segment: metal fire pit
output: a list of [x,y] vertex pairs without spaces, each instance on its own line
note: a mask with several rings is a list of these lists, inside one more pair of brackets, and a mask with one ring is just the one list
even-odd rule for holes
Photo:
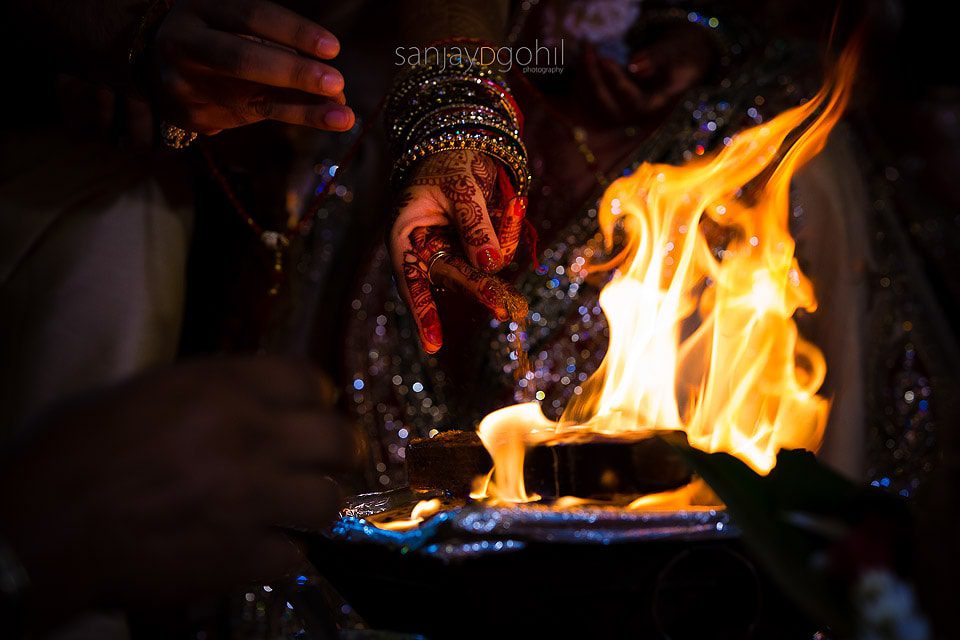
[[379,530],[369,520],[387,512],[407,513],[418,500],[444,496],[405,489],[354,497],[331,532],[310,539],[309,550],[313,563],[368,623],[378,629],[424,634],[428,638],[543,636],[619,637],[689,639],[778,638],[810,638],[815,630],[781,596],[743,550],[737,531],[723,510],[650,513],[638,513],[612,507],[582,507],[560,511],[538,504],[509,507],[490,507],[445,499],[450,506],[409,532]]

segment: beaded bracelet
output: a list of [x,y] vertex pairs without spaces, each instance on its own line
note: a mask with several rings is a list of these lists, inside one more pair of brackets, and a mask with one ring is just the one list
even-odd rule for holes
[[509,173],[518,195],[526,195],[531,177],[527,169],[526,154],[525,148],[516,149],[506,143],[506,140],[497,138],[488,132],[463,131],[454,133],[446,133],[420,142],[414,145],[396,161],[391,181],[394,188],[399,189],[405,181],[407,173],[416,163],[425,158],[447,150],[472,150],[481,152],[503,163]]
[[391,142],[397,153],[391,181],[394,188],[401,188],[411,169],[424,158],[448,150],[473,150],[487,155],[503,164],[518,195],[526,194],[530,180],[526,149],[521,139],[522,115],[502,74],[494,69],[478,65],[462,56],[447,55],[442,61],[438,56],[400,73],[388,98],[385,111]]
[[401,85],[399,89],[392,93],[386,107],[386,119],[392,123],[392,130],[405,131],[412,120],[417,118],[428,110],[435,109],[454,102],[465,102],[501,110],[508,117],[519,124],[522,120],[517,106],[511,95],[497,83],[487,78],[463,75],[452,75],[426,81],[416,87],[416,93],[406,84]]
[[[443,95],[449,92],[464,94],[470,98],[473,91],[482,90],[503,101],[506,108],[519,123],[519,110],[509,94],[509,90],[502,73],[491,67],[482,66],[463,56],[447,52],[444,47],[444,56],[441,62],[439,49],[436,56],[401,72],[394,84],[386,105],[386,113],[389,121],[395,121],[409,115],[423,104],[424,95],[438,92]],[[470,102],[481,103],[482,101],[470,100]]]
[[426,136],[419,138],[420,141],[434,139],[450,133],[455,134],[471,133],[486,134],[497,144],[504,147],[503,153],[524,162],[526,161],[526,149],[521,140],[494,126],[465,122],[452,122],[444,125],[432,128]]
[[409,145],[412,139],[431,122],[436,119],[443,118],[451,114],[462,114],[468,117],[472,115],[486,114],[492,118],[501,118],[505,122],[509,121],[502,114],[493,108],[460,102],[446,105],[428,111],[408,128],[405,134],[402,129],[396,131],[395,135],[404,137],[402,141],[403,145]]
[[468,104],[476,106],[484,106],[498,111],[510,119],[519,122],[519,114],[512,98],[494,85],[473,79],[451,78],[444,81],[433,81],[421,87],[419,92],[412,95],[399,104],[391,104],[386,113],[388,120],[393,123],[394,129],[405,130],[407,125],[429,111],[453,104]]
[[[495,144],[502,148],[502,155],[511,157],[516,159],[518,163],[526,164],[526,150],[520,141],[495,128],[481,125],[458,123],[453,123],[432,129],[426,137],[421,138],[419,144],[423,144],[423,141],[432,140],[448,134],[460,135],[467,133],[472,133],[485,135]],[[411,150],[417,145],[411,145]]]
[[411,128],[408,138],[405,142],[406,147],[415,141],[432,137],[437,131],[457,126],[489,130],[497,134],[513,140],[516,145],[522,144],[519,130],[509,121],[499,115],[476,110],[464,111],[437,114],[425,119],[419,126]]

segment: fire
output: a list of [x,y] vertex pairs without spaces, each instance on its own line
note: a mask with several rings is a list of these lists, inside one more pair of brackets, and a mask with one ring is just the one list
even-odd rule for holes
[[441,508],[442,504],[439,499],[420,500],[413,508],[409,519],[401,519],[384,522],[374,522],[375,526],[384,530],[399,531],[407,530],[416,527],[425,520],[438,512]]
[[[604,361],[556,423],[546,420],[536,403],[511,406],[487,415],[478,431],[494,462],[494,468],[472,497],[507,502],[526,502],[538,498],[527,494],[522,480],[525,449],[575,431],[641,437],[653,430],[684,430],[691,445],[708,452],[731,452],[762,475],[771,471],[780,448],[819,449],[829,410],[829,401],[818,394],[827,369],[822,351],[799,335],[794,317],[796,310],[815,311],[817,304],[812,285],[798,266],[789,227],[789,185],[794,173],[821,150],[848,103],[858,57],[856,45],[850,45],[816,97],[766,123],[739,133],[718,154],[681,166],[644,164],[633,174],[614,181],[602,198],[598,221],[609,252],[614,249],[616,232],[621,250],[611,262],[591,268],[617,269],[612,279],[602,290],[599,301],[609,323],[610,341]],[[705,487],[696,483],[676,491],[637,499],[632,508],[671,509],[696,504]],[[714,252],[710,237],[727,239],[721,251]]]

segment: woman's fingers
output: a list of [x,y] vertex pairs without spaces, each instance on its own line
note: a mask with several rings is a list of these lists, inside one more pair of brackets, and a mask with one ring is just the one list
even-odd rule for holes
[[527,207],[527,197],[515,197],[508,202],[499,221],[499,229],[497,234],[503,253],[503,264],[509,264],[513,259],[519,244]]
[[491,195],[496,184],[496,164],[490,157],[475,151],[456,150],[442,153],[430,157],[421,164],[410,184],[414,188],[439,189],[439,198],[453,223],[458,227],[465,254],[477,268],[490,273],[500,270],[505,264],[500,244],[487,207],[487,198]]
[[440,349],[443,339],[439,316],[431,288],[428,272],[430,258],[438,250],[449,250],[450,244],[437,230],[427,235],[427,230],[446,228],[449,223],[444,210],[435,195],[423,190],[412,187],[401,194],[396,205],[396,218],[390,230],[388,245],[399,291],[414,318],[422,347],[428,353],[434,353]]
[[444,246],[433,242],[435,249],[431,254],[431,248],[425,244],[422,234],[425,227],[417,227],[408,232],[398,220],[393,229],[390,246],[394,269],[398,275],[397,282],[400,293],[414,318],[422,347],[428,353],[435,353],[441,348],[443,341],[442,332],[438,310],[434,299],[428,272],[430,258]]
[[[512,259],[517,249],[526,209],[526,198],[516,196],[506,174],[492,158],[478,152],[457,150],[444,152],[430,157],[419,165],[399,203],[397,218],[390,232],[389,245],[400,292],[414,316],[422,346],[429,354],[438,351],[444,343],[433,286],[446,287],[480,302],[501,320],[525,316],[526,304],[522,297],[501,281],[488,274],[499,270]],[[458,242],[454,236],[459,236],[462,250],[453,248]]]
[[503,265],[509,264],[513,259],[519,243],[526,213],[527,197],[517,197],[515,189],[503,165],[497,164],[497,187],[492,198],[488,198],[488,202],[495,203],[491,205],[498,208],[497,212],[492,216],[497,230],[497,235],[503,255]]
[[494,273],[500,270],[505,263],[500,244],[479,185],[472,176],[466,176],[449,184],[449,190],[445,192],[452,203],[452,214],[459,230],[462,244],[473,265],[488,273]]
[[402,256],[401,270],[403,279],[401,291],[415,320],[422,346],[427,353],[435,353],[442,347],[443,339],[439,315],[432,293],[428,275],[428,264],[419,258],[415,251],[405,251]]
[[449,254],[452,245],[445,235],[443,227],[417,227],[410,233],[411,250],[404,263],[404,274],[415,308],[415,314],[424,349],[429,353],[435,353],[442,345],[442,329],[437,308],[432,289],[433,284],[431,270],[435,264],[439,262],[438,257],[441,251]]
[[403,274],[400,290],[414,317],[423,349],[429,353],[434,353],[442,347],[443,339],[439,315],[432,288],[436,286],[448,289],[475,300],[487,308],[499,321],[520,320],[527,316],[528,306],[525,299],[510,286],[497,278],[478,269],[462,258],[450,253],[438,256],[439,251],[451,251],[451,244],[445,237],[441,227],[415,229],[408,249],[395,258],[395,268]]
[[528,304],[521,294],[497,277],[481,272],[460,257],[449,256],[435,262],[431,270],[432,279],[440,286],[456,291],[481,303],[500,321],[519,321],[526,317],[528,310]]
[[211,26],[220,30],[257,36],[288,47],[313,58],[330,59],[338,55],[340,48],[337,38],[327,30],[314,22],[282,6],[263,0],[243,0],[231,2],[213,2],[209,4],[209,14],[205,16]]

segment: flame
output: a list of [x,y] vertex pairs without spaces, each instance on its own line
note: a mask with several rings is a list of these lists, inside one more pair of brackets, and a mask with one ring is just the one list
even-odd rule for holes
[[411,529],[417,526],[426,519],[438,512],[441,508],[442,504],[439,499],[420,500],[413,508],[409,519],[401,519],[383,522],[375,522],[374,525],[381,529],[395,531],[401,531]]
[[[524,449],[572,431],[639,437],[654,429],[684,430],[691,445],[705,451],[733,453],[761,475],[771,471],[780,448],[819,449],[829,410],[829,400],[817,394],[827,371],[822,351],[799,335],[793,315],[799,308],[812,313],[818,307],[812,285],[798,266],[789,227],[789,182],[798,169],[821,151],[849,101],[860,47],[854,43],[845,49],[821,90],[808,102],[735,136],[718,154],[681,166],[643,164],[636,172],[612,183],[601,200],[599,223],[608,252],[614,249],[616,232],[621,249],[616,258],[599,268],[618,269],[599,295],[611,338],[604,362],[567,407],[558,424],[545,419],[536,403],[511,406],[489,414],[479,425],[480,436],[494,460],[494,468],[472,497],[526,503],[537,498],[526,493],[523,482]],[[696,483],[676,491],[637,499],[630,507],[644,509],[673,509],[693,504],[707,492],[704,485]],[[727,240],[721,251],[713,251],[718,234]]]
[[[544,417],[537,403],[527,403],[508,407],[495,411],[484,418],[478,428],[479,437],[495,462],[494,468],[471,494],[472,499],[487,499],[498,502],[528,502],[540,499],[536,494],[528,495],[525,490],[523,478],[523,463],[525,452],[526,441],[541,431],[548,434],[553,432],[556,424]],[[495,472],[497,483],[491,481]]]

